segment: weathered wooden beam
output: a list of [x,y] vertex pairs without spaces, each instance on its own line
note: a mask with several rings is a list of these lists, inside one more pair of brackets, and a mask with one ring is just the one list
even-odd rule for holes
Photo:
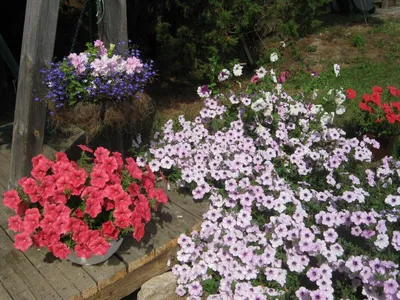
[[[99,36],[107,48],[111,43],[117,45],[121,51],[125,51],[128,47],[127,15],[127,9],[126,0],[100,0],[98,3],[98,15],[97,13]],[[130,139],[128,134],[124,134],[113,129],[109,135],[109,150],[121,152],[124,157],[127,151],[131,146],[132,140]]]
[[47,63],[52,60],[56,33],[59,5],[60,1],[48,0],[36,0],[34,1],[27,1],[19,73],[13,132],[12,146],[11,165],[9,187],[13,187],[21,177],[29,175],[31,168],[31,159],[42,151],[45,124],[46,110],[44,102],[34,101],[34,97],[44,94],[45,88],[41,82],[41,78],[40,69],[45,68]]
[[127,24],[127,9],[126,0],[102,0],[98,3],[104,2],[102,9],[98,13],[98,21],[99,37],[104,43],[108,47],[110,43],[117,44],[120,42],[125,42],[125,48],[127,48],[128,39]]

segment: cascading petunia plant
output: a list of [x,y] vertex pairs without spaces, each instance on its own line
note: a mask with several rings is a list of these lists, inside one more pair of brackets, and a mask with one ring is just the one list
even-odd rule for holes
[[212,97],[210,90],[205,97],[205,106],[194,121],[185,120],[184,116],[168,121],[156,135],[148,153],[137,159],[142,166],[147,162],[153,171],[162,170],[164,174],[178,173],[177,185],[190,189],[194,199],[209,201],[210,206],[204,217],[201,229],[190,234],[182,234],[178,241],[181,247],[177,255],[178,263],[172,267],[178,279],[177,294],[192,299],[313,299],[400,299],[399,279],[400,243],[400,162],[388,156],[378,163],[370,161],[372,154],[369,147],[380,147],[378,142],[366,136],[361,139],[347,138],[343,129],[333,127],[330,116],[324,109],[301,96],[292,97],[284,91],[283,85],[277,84],[275,89],[268,89],[271,78],[264,73],[251,88],[237,92],[217,93]]
[[3,204],[14,211],[15,215],[8,218],[8,227],[16,233],[14,242],[15,248],[25,251],[31,246],[40,247],[47,247],[57,258],[66,259],[74,250],[78,257],[89,259],[92,255],[105,255],[109,249],[111,241],[118,240],[129,232],[133,232],[133,236],[137,241],[141,240],[145,232],[145,225],[152,219],[152,211],[159,209],[161,204],[166,204],[168,199],[163,190],[156,188],[157,177],[148,167],[140,169],[133,158],[127,158],[124,163],[120,153],[111,151],[99,146],[95,151],[83,145],[79,145],[83,151],[80,159],[77,163],[69,160],[65,153],[58,152],[54,162],[40,154],[32,159],[33,169],[30,177],[20,178],[18,188],[4,193]]

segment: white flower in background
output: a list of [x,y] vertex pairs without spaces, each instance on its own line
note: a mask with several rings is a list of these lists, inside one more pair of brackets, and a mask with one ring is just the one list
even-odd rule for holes
[[272,116],[273,110],[273,105],[272,103],[268,103],[266,106],[264,111],[263,114],[265,117],[269,117]]
[[276,62],[278,59],[278,54],[275,52],[271,54],[270,57],[270,61],[272,62]]
[[242,72],[243,66],[239,65],[241,64],[236,64],[235,66],[234,64],[233,71],[234,76],[238,77],[242,75]]
[[316,92],[319,90],[313,90],[312,97],[313,101],[314,100],[318,97],[318,93]]
[[336,109],[336,113],[337,115],[341,115],[345,113],[346,109],[345,106],[341,105],[339,105]]
[[282,91],[282,84],[277,84],[276,86],[277,94],[280,95]]
[[310,113],[314,115],[318,114],[318,113],[323,111],[323,109],[322,105],[316,104],[317,105],[312,105],[310,109]]
[[333,122],[335,113],[331,112],[333,113],[330,114],[326,112],[322,115],[322,116],[320,120],[321,124],[323,128],[326,128],[327,125],[332,123]]
[[207,85],[202,85],[204,86],[199,86],[197,90],[198,95],[202,98],[209,97],[210,97],[210,96],[212,92],[208,87]]
[[286,47],[286,43],[283,41],[280,42],[281,46],[281,47],[285,48]]
[[223,69],[219,74],[218,76],[218,80],[221,82],[226,80],[228,79],[230,74],[229,70],[225,69]]
[[252,103],[251,106],[252,110],[256,112],[258,112],[265,109],[267,105],[267,104],[264,99],[260,98],[259,99]]
[[266,69],[263,67],[261,67],[255,71],[257,76],[261,79],[261,78],[265,77],[265,76],[267,73]]
[[265,131],[266,129],[264,126],[257,122],[257,128],[255,130],[256,134],[259,135]]
[[271,92],[267,91],[268,92],[263,92],[263,93],[265,97],[265,99],[267,103],[271,103],[273,102],[272,97],[272,96]]
[[270,70],[271,78],[275,84],[276,82],[277,84],[277,80],[275,71],[272,69]]
[[340,105],[345,102],[346,98],[346,95],[339,90],[338,90],[336,94],[336,96],[335,101],[337,105]]
[[334,71],[337,78],[340,74],[340,65],[338,64],[334,64]]

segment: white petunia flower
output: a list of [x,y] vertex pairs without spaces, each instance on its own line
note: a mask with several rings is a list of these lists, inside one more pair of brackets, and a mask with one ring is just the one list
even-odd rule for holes
[[286,43],[283,41],[281,41],[280,44],[284,49],[286,47]]
[[341,115],[345,113],[346,109],[345,106],[341,105],[337,107],[336,112],[337,115]]
[[257,76],[261,79],[261,78],[265,77],[265,76],[267,73],[266,69],[263,67],[261,67],[255,71]]
[[330,114],[325,112],[321,117],[320,121],[323,128],[326,128],[326,125],[331,124],[333,122],[334,118],[334,114],[333,112]]
[[340,74],[340,65],[338,64],[334,64],[334,71],[337,78]]
[[219,73],[218,78],[218,80],[221,82],[227,80],[229,78],[230,74],[229,70],[225,69],[224,69]]
[[252,103],[251,106],[251,107],[253,111],[258,112],[266,108],[267,104],[264,99],[260,98],[259,99]]
[[242,75],[242,72],[243,66],[239,65],[241,64],[236,64],[235,66],[234,64],[233,71],[234,76],[238,77]]
[[204,86],[199,86],[197,90],[197,94],[202,98],[210,97],[210,96],[212,92],[208,87],[207,85],[202,85]]
[[275,52],[271,54],[270,57],[270,61],[272,62],[276,62],[278,59],[278,54]]

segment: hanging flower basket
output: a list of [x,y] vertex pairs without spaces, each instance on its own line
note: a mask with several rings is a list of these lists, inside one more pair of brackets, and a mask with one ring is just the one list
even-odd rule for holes
[[[145,62],[140,59],[140,51],[131,47],[122,52],[123,44],[115,45],[111,44],[107,50],[102,41],[98,40],[92,44],[88,43],[85,51],[78,54],[72,53],[59,62],[49,64],[50,68],[42,71],[44,78],[44,83],[47,87],[47,93],[42,97],[45,101],[56,126],[62,128],[71,125],[77,126],[85,130],[89,139],[94,137],[103,131],[106,127],[122,131],[127,130],[137,113],[140,94],[151,79],[154,73],[151,61]],[[151,110],[152,106],[150,101],[145,107]]]

